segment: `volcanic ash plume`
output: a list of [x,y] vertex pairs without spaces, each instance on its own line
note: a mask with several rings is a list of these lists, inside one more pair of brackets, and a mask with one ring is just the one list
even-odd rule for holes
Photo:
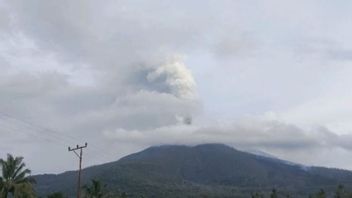
[[179,98],[184,99],[188,99],[192,100],[196,99],[196,84],[191,72],[180,58],[175,58],[168,61],[164,64],[162,64],[154,69],[154,70],[147,75],[147,81],[152,82],[158,81],[161,79],[163,80],[171,94],[172,94]]

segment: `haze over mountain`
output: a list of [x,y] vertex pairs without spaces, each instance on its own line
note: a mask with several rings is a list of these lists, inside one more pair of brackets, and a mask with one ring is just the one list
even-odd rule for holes
[[[138,197],[142,195],[149,197],[184,197],[191,196],[200,197],[204,195],[211,197],[247,197],[255,191],[268,192],[273,188],[277,188],[282,192],[289,193],[296,197],[305,196],[322,188],[329,190],[334,189],[339,184],[344,184],[348,189],[352,183],[352,172],[344,170],[313,167],[308,167],[273,158],[247,153],[222,144],[204,144],[196,146],[184,146],[170,145],[151,147],[140,152],[126,156],[117,161],[87,168],[83,170],[83,181],[86,182],[93,178],[100,180],[107,185],[109,190],[126,192],[132,197]],[[40,194],[46,194],[50,192],[59,191],[65,192],[72,196],[74,196],[77,172],[70,171],[56,175],[47,174],[34,176],[37,181],[36,188]]]

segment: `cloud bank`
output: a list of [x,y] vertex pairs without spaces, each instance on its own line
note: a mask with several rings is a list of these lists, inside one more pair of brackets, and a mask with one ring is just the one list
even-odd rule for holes
[[[10,152],[24,156],[35,172],[55,172],[71,169],[76,165],[66,147],[89,141],[86,161],[88,165],[114,160],[124,155],[155,144],[194,144],[212,142],[221,142],[245,149],[258,149],[269,152],[285,159],[303,163],[351,168],[345,159],[349,158],[351,125],[349,118],[352,113],[346,106],[350,105],[352,94],[346,92],[352,71],[349,66],[352,41],[349,37],[352,32],[346,25],[350,11],[338,3],[327,6],[323,2],[308,3],[304,1],[282,2],[274,0],[265,2],[255,1],[256,6],[246,1],[155,1],[151,2],[135,1],[72,1],[15,0],[0,2],[0,128],[0,155]],[[323,155],[335,155],[337,160],[329,161]],[[41,158],[50,159],[44,162]]]

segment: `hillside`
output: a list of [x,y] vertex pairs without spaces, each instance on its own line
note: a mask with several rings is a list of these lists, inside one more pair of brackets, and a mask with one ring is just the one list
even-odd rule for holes
[[[305,167],[273,158],[256,155],[240,151],[222,144],[205,144],[192,147],[186,146],[164,146],[152,147],[137,153],[129,155],[115,162],[87,168],[83,170],[83,183],[93,178],[100,180],[107,185],[110,190],[127,192],[132,197],[138,197],[142,195],[149,197],[200,197],[204,195],[211,197],[248,197],[251,192],[260,191],[268,192],[274,187],[298,196],[314,192],[320,188],[331,189],[342,183],[347,185],[352,183],[352,172],[342,170],[313,167]],[[36,189],[42,195],[55,191],[62,191],[73,197],[76,183],[76,172],[71,171],[56,175],[41,175],[35,176],[37,182]]]

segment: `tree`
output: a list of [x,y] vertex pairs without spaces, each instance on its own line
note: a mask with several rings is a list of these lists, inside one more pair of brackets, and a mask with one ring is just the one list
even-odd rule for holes
[[334,198],[343,198],[345,193],[344,186],[340,184],[340,186],[339,184],[335,193]]
[[105,195],[105,188],[106,186],[101,184],[101,182],[97,180],[93,179],[91,185],[88,186],[88,185],[83,186],[83,187],[85,194],[84,194],[86,198],[103,198]]
[[270,194],[270,198],[278,198],[277,191],[275,188],[272,190],[271,196]]
[[265,196],[263,195],[265,194],[256,192],[251,194],[251,198],[262,198]]
[[324,190],[322,189],[317,193],[316,197],[319,198],[326,198],[326,194]]
[[0,166],[2,170],[2,176],[0,177],[1,197],[3,198],[7,198],[9,194],[15,197],[31,198],[36,196],[33,189],[32,184],[35,181],[31,178],[29,176],[31,172],[30,170],[25,168],[25,164],[23,161],[23,157],[14,157],[8,153],[6,160],[0,158]]
[[121,193],[120,197],[123,198],[127,198],[127,193],[123,192],[124,193]]
[[66,197],[62,194],[64,193],[59,192],[55,192],[53,193],[48,195],[47,198],[63,198]]
[[260,198],[260,194],[257,192],[251,194],[251,198]]

